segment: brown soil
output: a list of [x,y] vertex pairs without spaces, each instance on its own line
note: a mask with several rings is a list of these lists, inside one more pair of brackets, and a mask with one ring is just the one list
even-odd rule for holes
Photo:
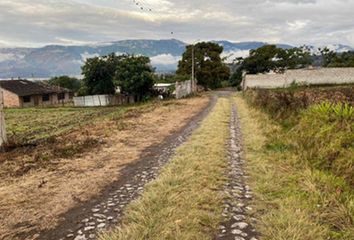
[[[0,169],[1,176],[0,191],[0,239],[34,239],[22,237],[30,234],[26,234],[55,228],[59,221],[59,216],[81,203],[86,201],[99,193],[113,182],[119,180],[123,167],[138,160],[144,150],[154,145],[158,145],[168,136],[185,126],[189,119],[196,115],[207,105],[209,99],[205,97],[170,102],[170,104],[162,104],[158,107],[148,108],[144,110],[130,111],[122,118],[111,120],[106,120],[84,127],[41,145],[23,148],[0,155],[1,159],[13,157],[12,161],[24,163],[7,166],[8,174],[4,173],[4,169]],[[15,166],[20,166],[17,172]],[[32,157],[38,155],[37,159]],[[4,168],[3,163],[0,168]]]

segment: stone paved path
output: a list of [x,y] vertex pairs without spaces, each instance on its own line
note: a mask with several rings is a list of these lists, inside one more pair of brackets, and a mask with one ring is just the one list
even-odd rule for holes
[[126,206],[132,201],[141,195],[144,189],[145,184],[155,179],[158,174],[160,169],[170,160],[174,153],[176,148],[182,144],[200,124],[201,120],[205,118],[214,106],[217,98],[215,95],[212,99],[208,107],[190,121],[190,122],[182,131],[177,134],[171,135],[169,140],[167,138],[161,146],[155,146],[152,154],[148,155],[137,164],[131,167],[127,174],[123,173],[120,181],[102,197],[98,201],[94,201],[93,204],[89,204],[84,207],[80,207],[67,216],[65,221],[58,228],[51,231],[40,234],[37,239],[50,240],[83,240],[96,239],[100,231],[109,229],[116,226],[120,223]]
[[228,198],[224,200],[224,208],[223,215],[224,221],[220,227],[219,235],[214,239],[219,240],[258,240],[258,235],[252,224],[257,220],[251,217],[250,211],[252,210],[249,204],[252,199],[252,192],[249,186],[246,184],[247,176],[244,169],[245,162],[243,158],[242,145],[242,137],[236,106],[233,104],[231,113],[230,130],[229,157],[229,170],[228,174],[229,180],[225,187]]

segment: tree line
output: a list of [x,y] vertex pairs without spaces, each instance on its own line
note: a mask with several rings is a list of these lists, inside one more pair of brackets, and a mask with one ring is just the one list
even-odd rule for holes
[[275,72],[283,72],[288,69],[299,69],[311,66],[326,67],[354,67],[354,52],[350,51],[341,53],[336,52],[327,48],[319,48],[317,53],[313,53],[309,47],[305,46],[286,49],[276,47],[276,45],[266,45],[255,50],[251,50],[249,56],[245,58],[237,58],[232,65],[234,71],[230,78],[230,84],[233,86],[239,86],[242,80],[242,73],[244,72],[250,74],[267,73],[272,71]]
[[298,69],[307,67],[313,65],[325,67],[354,67],[354,52],[337,53],[326,48],[318,49],[319,54],[313,54],[310,48],[305,46],[286,49],[280,48],[275,45],[266,45],[257,49],[251,50],[249,56],[244,58],[236,58],[232,64],[226,64],[221,55],[223,51],[223,47],[213,42],[200,42],[196,44],[187,46],[178,64],[178,68],[175,74],[169,74],[162,76],[156,75],[148,57],[124,54],[119,56],[112,54],[106,56],[87,59],[85,63],[82,67],[82,74],[84,77],[82,81],[66,76],[52,78],[49,82],[50,84],[67,88],[72,90],[80,95],[115,94],[118,87],[121,93],[135,96],[138,102],[154,94],[153,86],[155,82],[172,82],[190,80],[192,73],[192,56],[194,56],[194,62],[195,76],[199,85],[207,89],[214,89],[226,86],[231,86],[238,87],[242,80],[242,76],[243,72],[254,74],[272,72],[282,72],[288,69]]

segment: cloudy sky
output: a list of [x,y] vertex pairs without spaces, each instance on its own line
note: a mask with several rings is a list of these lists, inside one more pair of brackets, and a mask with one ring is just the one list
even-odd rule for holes
[[339,43],[354,46],[354,0],[134,0],[140,2],[140,6],[136,5],[133,0],[0,0],[0,47],[7,46],[40,46],[48,44],[82,44],[100,42],[106,42],[124,39],[161,39],[174,38],[189,42],[199,39],[204,40],[219,40],[224,39],[237,42],[244,41],[264,41],[272,43],[305,44],[321,45]]

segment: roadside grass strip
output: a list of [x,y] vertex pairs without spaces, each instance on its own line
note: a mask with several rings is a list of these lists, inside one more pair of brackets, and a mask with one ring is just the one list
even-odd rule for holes
[[164,168],[157,179],[147,185],[142,196],[127,207],[123,223],[118,229],[102,234],[100,240],[118,240],[127,239],[131,240],[146,239],[154,239],[158,240],[165,239],[201,240],[210,239],[216,234],[222,215],[224,194],[222,190],[226,181],[225,176],[227,166],[227,156],[226,147],[229,136],[230,100],[226,98],[220,98],[212,111],[186,143],[177,149],[175,157]]
[[239,94],[235,99],[238,109],[243,132],[246,156],[248,163],[248,171],[250,175],[250,183],[255,195],[256,217],[259,221],[256,227],[264,240],[323,240],[328,239],[349,240],[354,239],[354,193],[352,188],[341,178],[328,171],[323,171],[311,168],[308,164],[304,164],[301,156],[291,148],[282,147],[278,143],[285,144],[289,141],[293,141],[296,136],[284,134],[283,128],[271,121],[265,113],[248,105]]

